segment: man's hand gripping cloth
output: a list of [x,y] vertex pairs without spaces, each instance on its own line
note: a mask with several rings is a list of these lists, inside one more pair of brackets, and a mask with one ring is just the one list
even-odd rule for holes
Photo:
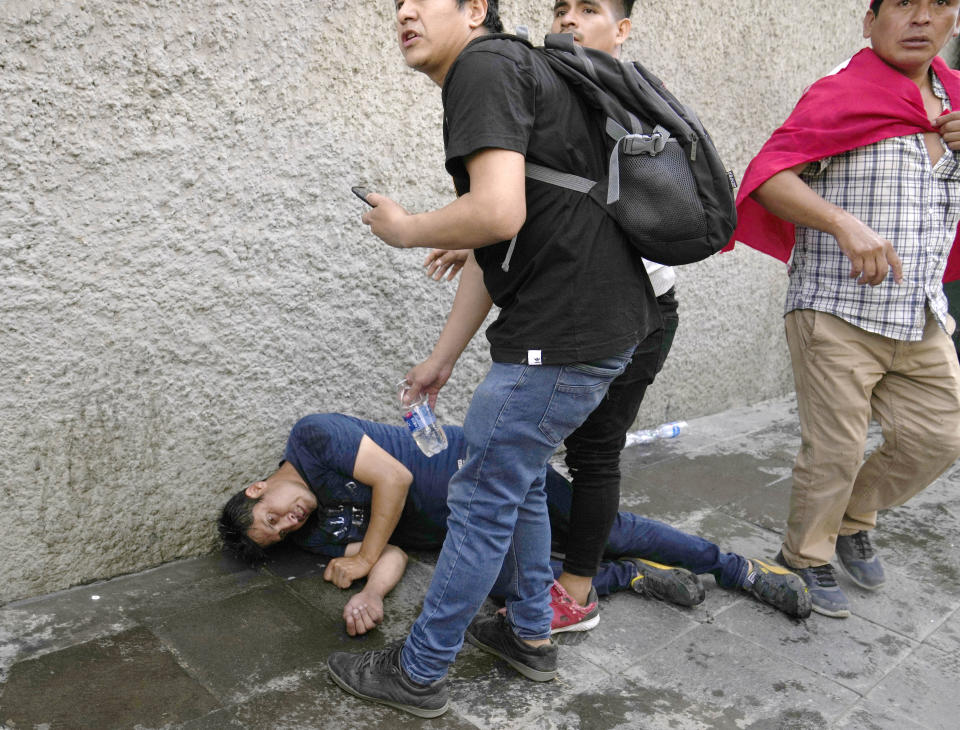
[[[794,225],[775,216],[750,197],[751,193],[775,174],[796,165],[822,159],[889,138],[924,132],[939,132],[928,120],[919,88],[905,76],[888,65],[868,47],[855,54],[843,69],[816,82],[805,92],[784,124],[776,130],[747,168],[737,198],[738,225],[724,251],[730,251],[737,240],[787,263],[795,242]],[[939,56],[933,59],[932,66],[954,104],[960,103],[960,73],[951,70]],[[944,281],[960,280],[960,229],[945,267]]]

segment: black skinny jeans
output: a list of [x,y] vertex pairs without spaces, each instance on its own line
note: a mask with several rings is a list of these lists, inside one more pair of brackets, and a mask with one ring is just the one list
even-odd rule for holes
[[673,341],[679,320],[675,289],[671,289],[656,299],[665,327],[652,333],[639,343],[626,370],[612,382],[605,397],[579,428],[565,440],[566,451],[565,462],[570,472],[573,491],[572,498],[570,529],[564,552],[563,570],[576,576],[591,577],[596,576],[605,545],[619,508],[620,484],[620,454],[625,444],[627,432],[635,420],[646,390],[662,367]]

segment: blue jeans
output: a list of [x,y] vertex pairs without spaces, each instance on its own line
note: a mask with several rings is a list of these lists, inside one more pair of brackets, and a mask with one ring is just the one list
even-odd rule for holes
[[605,394],[610,382],[623,371],[633,350],[594,362],[555,366],[530,366],[495,362],[474,395],[463,426],[467,449],[465,463],[449,482],[447,534],[422,609],[404,645],[401,660],[404,669],[416,682],[429,683],[444,677],[463,644],[465,631],[494,585],[506,597],[508,622],[521,639],[549,638],[552,615],[548,597],[553,578],[549,565],[550,533],[545,486],[548,459],[563,440],[592,412]]
[[[725,553],[715,544],[698,536],[686,533],[662,522],[631,513],[622,511],[617,514],[603,553],[603,560],[592,584],[600,596],[628,588],[637,571],[631,562],[618,562],[616,558],[627,557],[642,558],[669,565],[685,568],[698,575],[711,573],[722,588],[736,588],[742,585],[747,573],[747,560],[737,553]],[[551,469],[547,475],[546,488],[550,519],[553,530],[553,546],[562,550],[568,539],[573,489],[567,480]],[[560,561],[550,561],[554,576],[559,576],[562,569]]]

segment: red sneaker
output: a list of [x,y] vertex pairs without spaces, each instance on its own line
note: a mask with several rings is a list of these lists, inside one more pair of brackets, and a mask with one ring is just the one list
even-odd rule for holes
[[596,591],[592,586],[585,606],[579,605],[558,582],[554,581],[551,591],[551,607],[553,611],[553,618],[551,624],[551,634],[573,631],[585,631],[593,628],[599,624],[599,610]]

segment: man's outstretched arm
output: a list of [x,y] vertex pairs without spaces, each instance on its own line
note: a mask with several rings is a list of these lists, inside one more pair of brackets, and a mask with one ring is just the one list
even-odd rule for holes
[[[346,631],[351,636],[362,635],[379,625],[384,619],[383,599],[397,584],[405,571],[407,556],[405,552],[396,546],[387,544],[379,558],[370,570],[365,587],[348,601],[343,611]],[[359,552],[362,543],[351,543],[346,548],[345,555],[349,557]]]

